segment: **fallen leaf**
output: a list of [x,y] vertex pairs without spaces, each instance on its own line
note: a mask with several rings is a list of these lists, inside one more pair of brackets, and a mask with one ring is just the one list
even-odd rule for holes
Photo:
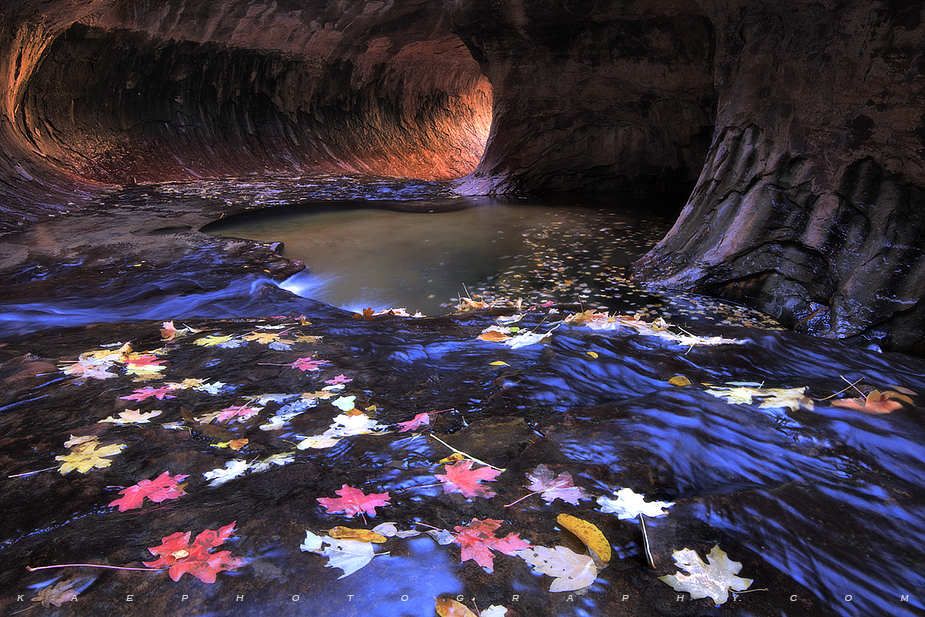
[[125,410],[119,414],[118,418],[111,416],[99,421],[99,423],[112,423],[121,425],[147,423],[153,418],[162,414],[162,410],[154,410],[150,412],[141,412],[139,408],[135,410]]
[[743,591],[749,588],[753,580],[735,576],[743,568],[741,563],[729,560],[725,552],[715,545],[707,556],[709,564],[703,562],[696,551],[685,548],[672,553],[676,567],[689,573],[663,576],[658,578],[678,591],[690,592],[692,599],[711,597],[717,607],[728,601],[728,591]]
[[638,494],[628,488],[622,488],[615,494],[616,500],[603,496],[597,498],[597,503],[602,506],[600,511],[606,513],[612,513],[617,515],[622,520],[637,518],[640,514],[651,517],[659,517],[668,514],[663,510],[675,504],[672,502],[657,501],[646,502],[643,495]]
[[491,366],[510,366],[509,364],[503,361],[494,361],[488,364]]
[[341,526],[337,526],[325,532],[332,538],[342,540],[355,540],[363,542],[376,543],[383,543],[387,541],[386,537],[378,533],[374,530],[356,529]]
[[446,474],[435,474],[436,478],[441,482],[445,493],[459,492],[470,498],[481,496],[487,498],[494,497],[495,493],[485,486],[480,485],[480,481],[493,481],[501,472],[490,467],[483,467],[473,470],[471,460],[463,460],[451,465],[445,465]]
[[511,533],[502,539],[497,537],[493,534],[501,525],[503,521],[492,519],[479,520],[474,518],[467,526],[456,526],[453,542],[461,545],[461,562],[472,560],[489,572],[493,572],[493,555],[490,550],[495,550],[508,555],[513,555],[518,551],[530,547],[529,543],[519,537],[518,533]]
[[336,567],[344,571],[339,579],[349,576],[369,563],[375,555],[372,543],[353,540],[340,540],[326,536],[319,536],[306,529],[306,539],[300,546],[300,550],[307,552],[312,552],[329,558],[324,567]]
[[585,353],[587,355],[593,359],[597,359],[599,356],[600,355],[596,352],[592,351],[589,351]]
[[496,326],[491,326],[480,334],[477,339],[489,342],[500,342],[505,341],[511,338],[509,335],[502,331]]
[[227,462],[224,468],[218,468],[203,474],[204,479],[209,480],[209,486],[218,486],[244,474],[250,469],[250,464],[245,460],[236,459]]
[[156,503],[171,499],[175,499],[187,494],[179,485],[189,475],[180,475],[172,476],[166,471],[153,480],[144,479],[135,485],[121,490],[122,497],[109,503],[108,507],[118,506],[119,512],[123,512],[132,509],[139,508],[143,505],[143,501],[146,497]]
[[132,400],[141,401],[153,397],[159,400],[176,398],[173,395],[167,394],[173,390],[173,388],[169,386],[163,386],[159,388],[154,388],[147,386],[140,389],[136,389],[132,395],[120,397],[123,400]]
[[62,461],[59,471],[63,476],[75,469],[80,473],[86,473],[94,468],[106,468],[110,466],[112,461],[106,457],[114,456],[123,450],[127,446],[123,444],[113,444],[101,447],[99,442],[95,439],[76,445],[68,455],[55,456],[56,460]]
[[486,609],[481,611],[479,617],[504,617],[507,615],[508,609],[500,605],[491,605]]
[[235,348],[245,345],[245,341],[235,338],[234,335],[207,335],[196,340],[193,344],[206,347]]
[[304,372],[315,372],[323,370],[321,367],[331,363],[326,360],[316,360],[311,357],[302,357],[304,358],[299,358],[291,364],[291,368],[295,368],[303,371]]
[[533,567],[533,571],[551,576],[555,579],[550,586],[549,592],[557,592],[576,591],[590,586],[596,578],[598,570],[592,558],[586,555],[580,555],[563,546],[557,546],[553,549],[539,546],[519,551],[515,554]]
[[895,391],[885,391],[873,390],[864,398],[857,398],[843,399],[832,401],[833,406],[864,411],[870,413],[882,414],[889,413],[902,407],[903,401],[910,404],[914,403],[910,397]]
[[184,574],[188,573],[205,583],[215,583],[217,572],[237,569],[245,564],[244,558],[232,557],[230,551],[211,553],[212,549],[224,543],[233,534],[236,521],[215,531],[207,529],[197,535],[193,543],[189,544],[191,532],[177,532],[162,539],[162,545],[147,549],[159,559],[152,562],[142,562],[146,567],[159,569],[167,567],[172,581],[177,582]]
[[691,381],[687,377],[683,375],[677,375],[668,380],[669,384],[680,387],[691,385]]
[[577,537],[585,544],[595,557],[597,562],[601,564],[609,562],[612,553],[610,544],[599,528],[591,523],[567,514],[560,514],[557,518],[557,522]]
[[388,492],[384,493],[366,495],[360,490],[344,484],[341,489],[334,491],[341,497],[335,498],[318,498],[317,501],[326,508],[328,514],[342,512],[348,517],[353,517],[364,512],[372,517],[376,515],[375,508],[388,505],[390,498]]
[[60,581],[53,585],[49,585],[40,589],[37,596],[30,599],[34,602],[40,602],[42,606],[46,608],[50,606],[60,607],[63,604],[75,600],[82,589],[74,589],[89,580],[85,577],[77,577]]
[[241,405],[239,406],[232,406],[219,411],[215,419],[219,422],[242,422],[258,414],[263,409],[260,407],[251,407],[247,405]]
[[531,482],[527,485],[527,489],[540,494],[547,503],[551,503],[557,498],[573,505],[578,505],[579,500],[590,498],[584,490],[575,486],[572,478],[569,472],[562,472],[557,476],[544,464],[540,464],[534,471],[526,474],[527,479]]
[[436,611],[440,617],[479,617],[463,604],[453,599],[443,599],[435,598]]
[[430,422],[429,414],[425,411],[424,413],[420,413],[414,416],[413,420],[397,423],[401,428],[398,432],[407,432],[418,428],[424,425],[428,425]]

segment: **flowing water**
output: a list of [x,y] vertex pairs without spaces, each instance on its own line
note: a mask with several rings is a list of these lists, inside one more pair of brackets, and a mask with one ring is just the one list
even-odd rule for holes
[[[192,320],[184,337],[162,341],[157,321],[43,332],[0,346],[3,520],[0,524],[0,596],[9,614],[26,609],[35,591],[65,576],[57,570],[26,572],[26,564],[88,562],[141,566],[161,539],[177,531],[215,529],[236,520],[236,538],[223,547],[247,563],[207,584],[185,576],[175,583],[165,574],[78,569],[82,598],[66,608],[30,609],[68,614],[140,614],[155,604],[174,614],[432,617],[435,598],[460,598],[472,609],[505,606],[509,617],[655,615],[854,615],[925,615],[925,363],[914,358],[848,347],[775,329],[772,321],[748,310],[694,296],[645,292],[627,281],[626,265],[662,234],[670,219],[637,215],[601,201],[551,203],[469,201],[464,211],[447,207],[460,199],[428,194],[436,213],[388,211],[339,192],[340,210],[317,204],[215,225],[214,233],[286,242],[286,254],[307,262],[309,272],[274,288],[281,303],[291,289],[350,310],[307,304],[300,318]],[[498,538],[514,532],[534,546],[585,548],[556,524],[562,512],[596,524],[613,548],[614,558],[581,593],[549,592],[551,577],[534,572],[521,558],[494,549],[491,569],[463,560],[459,543],[437,541],[475,519],[501,521]],[[720,605],[677,592],[657,578],[676,573],[672,552],[689,547],[704,557],[715,544],[743,566],[738,576],[755,579],[751,589]],[[385,520],[429,535],[388,539],[368,565],[345,578],[320,555],[298,549],[309,530],[320,535],[335,525],[369,528]],[[82,353],[127,342],[138,352],[157,352],[166,369],[141,383],[117,362],[106,379],[76,378],[61,372]],[[487,485],[498,496],[447,493],[434,474],[445,474],[450,446],[505,470]],[[89,435],[129,445],[108,467],[64,475],[52,470],[70,435]],[[122,488],[165,471],[187,474],[186,496],[122,513],[106,506]],[[318,503],[346,485],[392,498],[365,521],[330,513]],[[590,496],[571,504],[530,494],[528,475],[541,465],[566,473]],[[344,405],[345,397],[383,428],[304,450],[294,445],[335,427]],[[510,308],[430,318],[352,316],[351,310],[397,306],[439,315],[463,293]],[[626,487],[652,500],[673,502],[665,516],[620,520],[598,501]],[[889,414],[834,405],[875,389],[895,393]],[[478,337],[488,327],[548,336],[521,347]],[[129,406],[162,413],[146,424],[98,424]],[[208,413],[246,404],[260,408],[252,419],[225,423],[202,420]],[[206,190],[232,198],[254,198],[227,185],[168,187],[177,200]],[[215,484],[205,475],[234,463],[249,469],[242,477]],[[160,320],[156,305],[143,305],[134,315],[125,307],[119,318]],[[214,317],[241,317],[231,299],[208,307]],[[630,314],[635,320],[608,320],[583,312],[593,307]],[[135,391],[167,385],[162,397],[125,401]],[[400,423],[430,411],[429,424],[402,433]],[[190,377],[223,387],[178,386]],[[328,362],[299,371],[298,358]],[[230,337],[219,345],[203,346],[211,335]],[[229,439],[249,439],[235,452]]]

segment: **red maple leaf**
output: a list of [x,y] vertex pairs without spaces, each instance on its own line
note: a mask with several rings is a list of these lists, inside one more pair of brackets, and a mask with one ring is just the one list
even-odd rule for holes
[[154,388],[147,386],[143,388],[135,390],[134,394],[128,396],[120,397],[120,399],[127,400],[135,400],[139,401],[144,400],[153,396],[159,400],[163,400],[166,398],[175,398],[175,397],[167,393],[174,389],[170,386],[163,386],[160,388]]
[[352,517],[364,512],[374,517],[376,513],[375,508],[387,505],[390,499],[388,492],[384,493],[366,495],[360,490],[344,484],[340,490],[334,491],[342,497],[336,498],[318,498],[318,502],[325,506],[329,514],[340,512],[344,512],[346,516]]
[[236,521],[215,531],[207,529],[197,535],[193,543],[189,544],[191,532],[177,532],[162,539],[162,545],[147,549],[153,554],[159,557],[155,562],[143,562],[146,567],[155,568],[168,567],[170,576],[176,583],[186,572],[206,583],[215,583],[217,572],[237,569],[245,564],[245,559],[238,557],[232,557],[230,551],[209,552],[214,548],[224,543],[234,531]]
[[529,543],[519,537],[518,533],[512,533],[503,538],[495,537],[494,533],[502,523],[500,520],[490,519],[480,520],[473,518],[468,526],[455,526],[456,533],[454,541],[462,546],[461,555],[461,562],[472,560],[490,572],[493,571],[493,558],[492,549],[508,555],[513,555],[515,551],[521,550],[529,547]]
[[472,460],[463,460],[452,465],[445,465],[446,474],[435,474],[436,478],[442,482],[445,493],[459,492],[468,497],[482,496],[488,498],[495,496],[494,492],[487,487],[479,484],[481,480],[492,481],[502,472],[490,467],[483,467],[471,470]]
[[303,371],[321,371],[321,365],[330,364],[330,362],[326,360],[315,360],[309,357],[303,357],[305,358],[300,358],[291,364],[291,368],[297,368]]
[[412,420],[398,423],[398,425],[402,427],[398,432],[405,432],[413,430],[423,425],[428,425],[430,422],[429,413],[418,413]]
[[175,499],[185,495],[185,491],[177,485],[189,476],[187,475],[178,475],[171,477],[169,472],[165,471],[154,480],[145,479],[133,486],[121,490],[122,497],[111,502],[108,507],[118,506],[120,512],[141,507],[145,497],[156,503],[169,499]]
[[144,354],[127,360],[126,364],[137,366],[159,365],[166,361],[164,360],[158,359],[157,355],[149,354]]

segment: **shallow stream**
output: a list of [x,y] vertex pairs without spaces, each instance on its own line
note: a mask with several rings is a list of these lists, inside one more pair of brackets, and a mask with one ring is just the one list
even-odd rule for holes
[[[0,610],[64,615],[149,614],[152,606],[175,615],[273,615],[433,617],[436,599],[459,599],[473,612],[511,617],[608,617],[617,615],[908,616],[925,614],[925,362],[775,330],[773,321],[747,310],[697,297],[648,293],[627,282],[625,268],[671,221],[633,217],[598,202],[585,209],[482,203],[467,213],[489,223],[480,230],[460,212],[441,212],[459,233],[433,240],[465,266],[434,276],[450,283],[441,291],[410,282],[442,305],[462,293],[505,307],[418,318],[353,311],[417,304],[350,282],[337,308],[315,303],[289,304],[273,318],[242,319],[227,302],[225,319],[177,319],[178,333],[161,333],[161,320],[148,305],[141,320],[35,332],[0,345],[0,509]],[[596,525],[614,551],[609,563],[595,565],[591,584],[575,590],[550,592],[551,578],[497,541],[512,534],[534,547],[565,547],[580,556],[587,546],[556,519],[564,513]],[[212,583],[144,568],[153,548],[176,532],[217,530],[234,522],[236,531],[219,549],[239,560]],[[675,552],[688,547],[705,559],[713,545],[723,550],[752,584],[720,604],[676,590],[658,578],[678,574]],[[370,529],[386,520],[414,536],[391,535],[372,550],[379,555],[348,576],[326,556],[304,549],[307,531],[322,536],[335,526]],[[382,281],[377,253],[363,254],[376,236],[394,239],[412,224],[390,228],[381,209],[349,213],[378,230],[345,231],[329,208],[313,203],[311,228],[326,219],[321,253],[348,252]],[[185,475],[183,495],[122,512],[110,505],[123,489],[166,472]],[[604,505],[622,488],[671,505],[651,516],[621,519]],[[467,496],[445,485],[454,450],[475,470],[504,469]],[[389,497],[387,503],[354,517],[323,504],[346,486]],[[82,452],[72,438],[96,437],[101,447],[122,445],[101,464],[64,472],[64,458]],[[528,488],[543,464],[562,481],[564,472],[584,492],[571,502]],[[30,599],[68,579],[79,589],[78,601],[43,608]],[[465,527],[498,520],[495,539],[471,549],[483,562],[467,559]],[[166,187],[176,200],[206,193],[253,199],[227,185]],[[450,245],[459,235],[476,240],[498,261],[481,271],[470,250]],[[149,571],[105,570],[86,566],[30,571],[25,567],[66,563],[129,566]],[[308,276],[297,279],[307,290],[318,273],[307,251]],[[298,243],[269,232],[293,251]],[[417,267],[433,257],[428,253],[411,261]],[[359,418],[369,430],[347,427]]]

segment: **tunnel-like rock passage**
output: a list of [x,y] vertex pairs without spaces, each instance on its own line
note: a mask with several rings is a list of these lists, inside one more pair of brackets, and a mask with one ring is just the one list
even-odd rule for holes
[[750,303],[800,331],[906,351],[925,345],[925,202],[925,26],[922,3],[908,0],[631,0],[623,3],[594,0],[375,0],[307,1],[205,0],[7,0],[0,15],[0,175],[0,228],[9,230],[56,210],[93,205],[100,186],[252,173],[354,172],[429,179],[461,178],[456,186],[464,194],[625,190],[689,202],[666,239],[636,265],[637,280],[651,286],[692,290]]

